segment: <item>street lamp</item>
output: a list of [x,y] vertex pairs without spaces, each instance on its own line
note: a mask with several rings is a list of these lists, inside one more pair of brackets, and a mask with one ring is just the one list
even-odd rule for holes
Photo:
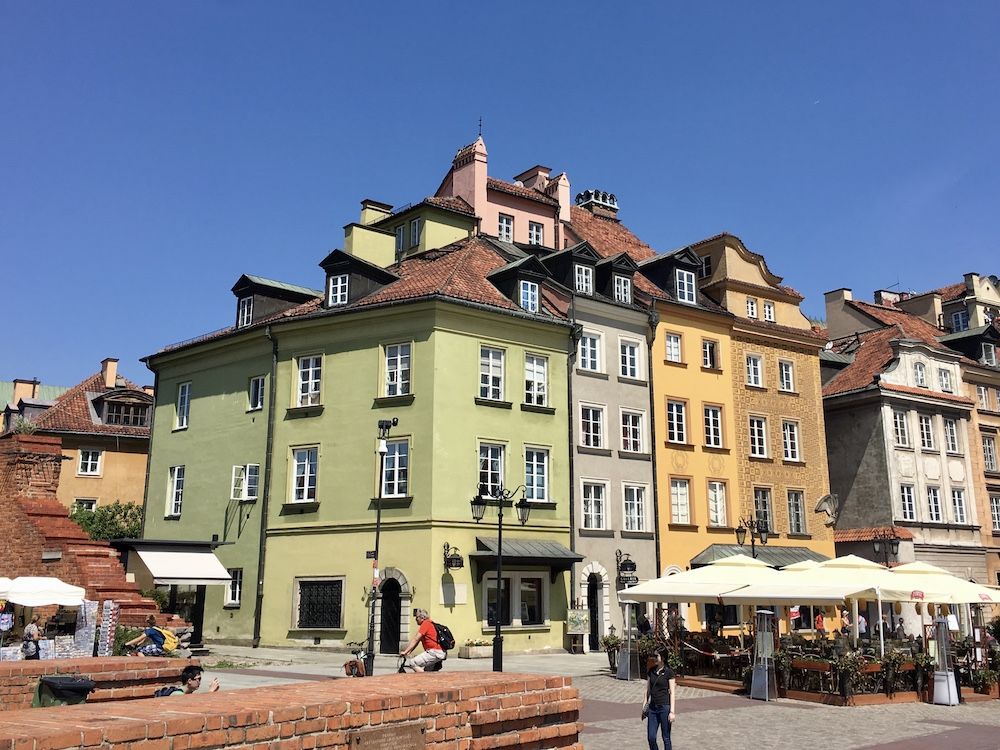
[[748,532],[750,536],[752,557],[756,559],[756,541],[759,537],[761,545],[766,545],[768,540],[769,530],[765,521],[761,518],[755,519],[749,516],[740,520],[740,525],[735,531],[738,545],[743,546],[745,542]]
[[369,622],[367,643],[368,649],[365,658],[365,674],[369,676],[373,674],[374,667],[375,605],[378,594],[379,578],[380,574],[378,561],[380,540],[383,485],[385,460],[388,450],[386,441],[392,428],[398,424],[398,418],[378,420],[378,436],[377,453],[379,457],[379,466],[377,496],[375,500],[376,511],[375,545],[372,566],[373,573],[371,590],[369,600]]
[[491,490],[487,484],[480,484],[478,494],[470,501],[473,519],[478,523],[484,518],[487,505],[497,507],[497,528],[498,532],[497,553],[495,610],[495,633],[493,641],[493,672],[502,672],[502,639],[501,631],[502,609],[501,605],[502,585],[502,552],[503,512],[504,505],[510,503],[511,499],[518,491],[522,491],[521,499],[514,505],[521,526],[526,524],[529,516],[530,506],[523,493],[523,485],[509,491],[498,485]]
[[900,539],[896,533],[894,526],[888,529],[884,528],[876,529],[872,540],[873,544],[873,549],[876,556],[882,555],[884,565],[888,568],[890,556],[897,557],[899,551]]

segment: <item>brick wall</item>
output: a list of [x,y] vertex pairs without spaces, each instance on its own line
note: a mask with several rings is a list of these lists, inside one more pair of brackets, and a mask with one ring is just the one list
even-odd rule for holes
[[389,675],[356,680],[344,679],[157,699],[155,705],[144,701],[117,703],[110,712],[108,706],[80,705],[0,713],[0,748],[35,750],[93,747],[102,750],[192,750],[199,748],[310,750],[317,748],[347,749],[357,743],[358,731],[403,724],[420,727],[426,748],[472,750],[513,747],[531,750],[554,748],[580,749],[579,697],[569,678],[475,672],[458,674]]
[[[110,657],[35,661],[0,662],[0,713],[30,708],[40,676],[61,675],[72,675],[90,678],[98,685],[88,698],[88,703],[92,704],[151,697],[156,689],[163,686],[178,684],[181,672],[186,666],[199,664],[198,660],[170,658]],[[6,719],[0,717],[0,726],[6,726]],[[43,710],[35,708],[32,715]]]

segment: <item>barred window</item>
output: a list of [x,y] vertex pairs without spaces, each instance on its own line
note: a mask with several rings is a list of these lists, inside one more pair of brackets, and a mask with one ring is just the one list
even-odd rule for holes
[[342,628],[343,592],[343,579],[328,579],[326,580],[297,580],[298,594],[297,627],[301,629],[324,628]]

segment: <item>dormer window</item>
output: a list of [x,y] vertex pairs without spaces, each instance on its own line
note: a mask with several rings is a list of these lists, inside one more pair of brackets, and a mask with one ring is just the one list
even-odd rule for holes
[[110,401],[105,403],[104,424],[109,425],[118,425],[142,427],[147,426],[148,412],[148,405],[139,403]]
[[238,307],[238,311],[237,328],[245,327],[252,323],[253,315],[253,297],[244,297],[239,300]]
[[577,293],[591,295],[593,294],[594,284],[594,268],[585,265],[575,264],[575,289]]
[[952,380],[950,371],[942,368],[938,370],[939,378],[939,384],[941,391],[948,393],[952,393]]
[[992,343],[985,342],[981,344],[982,353],[981,362],[984,364],[991,366],[997,366],[996,346]]
[[675,273],[675,283],[676,297],[678,301],[690,304],[696,304],[696,282],[695,273],[687,270],[677,269]]
[[926,376],[926,368],[924,364],[920,362],[914,363],[914,377],[915,385],[919,387],[927,387]]
[[774,303],[766,300],[763,304],[763,314],[765,322],[775,322],[775,308]]
[[328,302],[328,306],[337,306],[347,304],[348,298],[349,276],[345,274],[331,276],[329,279]]
[[952,328],[954,332],[963,331],[969,329],[969,314],[965,309],[952,314]]
[[757,319],[758,315],[758,303],[757,299],[752,297],[748,297],[746,301],[747,317],[753,319]]
[[615,301],[626,304],[632,304],[632,280],[628,277],[616,275],[614,278],[614,295]]
[[704,279],[710,277],[712,272],[712,265],[711,256],[706,256],[701,259],[701,264],[698,271],[698,279]]
[[539,286],[537,283],[525,280],[521,280],[519,284],[519,292],[520,306],[526,311],[536,313],[539,311]]

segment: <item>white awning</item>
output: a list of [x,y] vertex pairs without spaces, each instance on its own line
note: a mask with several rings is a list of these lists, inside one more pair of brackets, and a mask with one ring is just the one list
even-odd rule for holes
[[201,585],[228,584],[231,579],[227,570],[211,550],[186,551],[172,550],[145,550],[139,549],[136,553],[150,572],[156,584],[171,585]]
[[7,582],[0,590],[0,599],[6,600],[19,605],[31,607],[51,605],[74,606],[80,606],[85,595],[85,590],[81,587],[69,584],[52,577],[31,577],[21,576],[12,581],[6,578],[0,579],[0,583]]

